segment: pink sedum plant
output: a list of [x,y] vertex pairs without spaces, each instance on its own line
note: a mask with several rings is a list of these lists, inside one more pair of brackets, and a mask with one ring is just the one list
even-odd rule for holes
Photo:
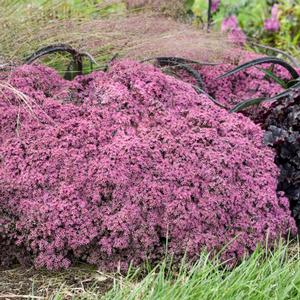
[[123,61],[114,64],[108,72],[95,72],[89,75],[79,76],[72,82],[63,81],[52,69],[39,66],[23,66],[13,72],[7,82],[32,99],[30,109],[11,91],[2,91],[0,101],[1,122],[0,133],[0,251],[9,255],[0,255],[0,264],[7,265],[16,261],[50,269],[66,268],[79,260],[93,264],[110,271],[118,269],[126,270],[131,262],[137,266],[148,260],[154,263],[163,258],[166,245],[176,261],[186,254],[191,261],[196,260],[200,252],[205,249],[214,254],[227,245],[221,257],[231,266],[254,250],[257,244],[265,242],[267,236],[270,244],[278,238],[296,231],[294,220],[290,216],[288,201],[281,193],[276,193],[278,170],[274,162],[274,153],[262,143],[263,131],[248,118],[240,114],[231,114],[212,103],[206,96],[197,94],[191,85],[164,74],[155,67],[130,61]]
[[[216,79],[216,78],[233,69],[238,65],[261,57],[261,55],[244,51],[240,51],[233,61],[232,52],[227,63],[219,64],[215,66],[194,66],[196,70],[200,73],[205,84],[207,93],[223,105],[229,110],[244,100],[273,96],[283,91],[282,87],[271,79],[266,77],[266,74],[259,70],[255,67],[249,68],[243,71],[222,79]],[[265,117],[269,112],[270,103],[267,102],[257,107],[253,107],[243,110],[243,114],[251,118],[256,123],[263,123]],[[276,76],[287,82],[292,79],[288,71],[281,66],[275,65],[273,67],[273,71]],[[187,74],[182,72],[179,74],[181,79],[187,82],[195,84],[197,83]],[[259,66],[264,69],[270,68],[272,64],[264,64]],[[300,75],[300,69],[296,69],[298,72]],[[230,63],[230,57],[232,61]]]

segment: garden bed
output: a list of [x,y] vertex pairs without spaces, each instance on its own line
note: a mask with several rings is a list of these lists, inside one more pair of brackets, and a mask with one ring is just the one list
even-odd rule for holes
[[[295,238],[299,224],[297,189],[297,145],[294,132],[289,131],[291,122],[297,122],[298,70],[275,58],[231,74],[223,74],[251,59],[261,59],[259,55],[247,51],[218,33],[201,33],[190,26],[155,14],[143,14],[126,15],[100,20],[77,21],[73,19],[57,21],[48,24],[40,19],[37,23],[46,25],[40,32],[32,26],[30,41],[62,41],[67,36],[80,53],[92,61],[91,54],[98,62],[91,74],[90,65],[85,63],[79,73],[69,68],[70,80],[62,79],[67,68],[63,66],[68,60],[59,56],[43,59],[33,65],[21,59],[17,52],[9,57],[10,52],[3,48],[4,59],[12,62],[2,75],[0,86],[0,156],[0,249],[6,256],[0,257],[1,267],[10,268],[17,263],[26,266],[51,270],[70,269],[61,273],[36,271],[21,269],[0,271],[4,282],[0,287],[0,296],[10,298],[17,294],[22,298],[29,297],[27,289],[33,287],[33,298],[45,297],[56,292],[60,284],[59,275],[68,287],[61,293],[86,293],[86,298],[105,293],[114,284],[107,297],[130,295],[131,286],[140,286],[144,297],[153,295],[143,284],[155,284],[157,278],[167,276],[166,254],[171,256],[173,274],[165,284],[175,283],[183,289],[179,282],[203,275],[209,263],[209,277],[217,270],[217,276],[232,276],[245,266],[264,266],[266,282],[275,284],[263,256],[265,254],[287,278],[288,267],[292,268],[297,281],[297,254],[280,270],[286,249],[274,255],[257,249],[257,245],[266,245],[267,249],[277,249],[277,240]],[[147,276],[130,279],[131,270],[144,269],[147,264],[161,266]],[[14,42],[20,42],[20,53],[29,55],[36,48],[34,43],[24,44],[21,29]],[[195,275],[181,274],[178,268],[184,256],[187,262],[187,270],[199,262]],[[256,98],[255,103],[265,102],[260,107],[250,107],[237,113],[241,107],[248,107],[242,101]],[[43,287],[43,273],[51,282],[52,274],[57,281],[52,288]],[[95,265],[98,269],[76,268],[79,262]],[[296,281],[292,286],[284,297],[297,295]],[[286,158],[296,164],[295,169],[286,165]],[[58,69],[59,73],[40,64],[45,63]],[[253,278],[248,278],[254,285],[257,290],[259,284]],[[273,98],[276,104],[270,105],[265,100]],[[271,290],[265,289],[265,295],[274,295]],[[122,285],[128,271],[128,284]],[[278,100],[284,99],[284,106],[278,105]],[[279,287],[276,291],[280,296],[283,292]]]

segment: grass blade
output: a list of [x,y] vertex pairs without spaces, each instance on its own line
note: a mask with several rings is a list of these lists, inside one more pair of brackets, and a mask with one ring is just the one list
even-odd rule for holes
[[141,61],[141,63],[148,62],[146,61],[156,60],[160,66],[175,66],[179,64],[189,64],[206,65],[215,66],[213,65],[218,65],[217,63],[201,62],[196,61],[184,58],[178,57],[152,57]]
[[269,98],[253,98],[255,99],[246,100],[238,104],[231,109],[230,112],[238,112],[246,108],[250,107],[254,105],[258,105],[263,102],[267,100]]
[[200,94],[204,94],[206,96],[214,103],[218,106],[222,108],[227,109],[225,106],[218,101],[212,97],[198,86],[193,85],[193,87],[196,91],[196,92]]
[[269,56],[271,57],[264,57],[253,60],[245,63],[229,71],[222,75],[217,77],[216,79],[222,79],[239,72],[247,69],[254,66],[269,63],[280,65],[286,69],[291,75],[293,79],[295,79],[299,78],[299,75],[297,71],[288,63],[283,60],[279,59],[280,58]]
[[43,56],[54,53],[59,52],[65,52],[69,53],[72,57],[73,58],[73,62],[69,65],[69,70],[73,65],[73,72],[67,71],[67,72],[64,77],[66,79],[72,80],[76,75],[82,75],[83,73],[83,57],[87,57],[89,60],[91,64],[91,70],[93,69],[92,64],[98,65],[92,55],[87,52],[80,52],[75,49],[69,45],[67,44],[54,44],[42,48],[33,53],[32,55],[25,59],[25,63],[27,64],[31,64],[35,61]]
[[288,87],[286,82],[274,74],[271,70],[258,67],[256,67],[257,69],[266,74],[267,77],[269,77],[274,80],[274,82],[278,83],[281,86],[285,89],[289,88]]
[[294,79],[296,80],[289,80],[291,81],[287,82],[287,86],[288,88],[292,87],[298,83],[299,81],[299,79]]
[[71,54],[74,59],[78,57],[76,56],[80,56],[80,53],[69,45],[65,44],[53,44],[55,45],[51,45],[41,48],[32,54],[32,55],[25,59],[25,63],[27,64],[31,64],[32,63],[39,58],[45,55],[46,55],[57,52],[67,52]]
[[178,64],[177,67],[184,70],[191,76],[196,80],[197,84],[200,88],[203,88],[204,84],[204,82],[199,72],[190,66],[185,64]]
[[265,45],[260,44],[253,42],[250,41],[250,45],[251,43],[253,46],[268,50],[270,50],[274,52],[282,55],[288,58],[295,67],[299,68],[300,66],[299,62],[293,57],[289,54],[277,48],[272,47]]
[[271,97],[263,98],[264,97],[261,98],[249,99],[242,102],[233,107],[230,111],[231,112],[238,112],[242,110],[243,109],[250,107],[254,105],[258,105],[262,103],[262,102],[271,101],[275,101],[291,95],[295,92],[300,90],[300,82],[297,83],[290,88],[289,88],[282,92]]

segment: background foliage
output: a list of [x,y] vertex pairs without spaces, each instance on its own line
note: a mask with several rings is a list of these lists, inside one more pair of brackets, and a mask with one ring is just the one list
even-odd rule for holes
[[[213,14],[214,26],[219,29],[221,28],[222,21],[232,15],[236,15],[240,25],[250,40],[254,40],[267,45],[273,46],[286,51],[292,54],[296,57],[299,57],[300,25],[300,0],[280,0],[276,1],[272,0],[221,0],[218,10]],[[206,0],[186,0],[186,8],[188,13],[194,22],[201,24],[206,21],[206,18],[208,5]],[[267,19],[271,17],[271,12],[273,5],[277,5],[279,10],[278,20],[280,24],[280,27],[278,31],[272,31],[266,30],[264,24]]]

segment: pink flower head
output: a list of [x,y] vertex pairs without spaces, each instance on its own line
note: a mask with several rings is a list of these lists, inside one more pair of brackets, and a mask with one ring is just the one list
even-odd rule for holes
[[229,17],[224,19],[222,22],[221,29],[222,32],[226,32],[230,31],[239,27],[238,22],[238,21],[235,15],[233,15]]
[[229,39],[233,42],[239,44],[244,44],[246,41],[246,36],[245,34],[239,26],[238,21],[235,15],[233,15],[223,20],[221,28],[222,33],[223,32],[228,32],[229,34]]
[[272,18],[277,19],[278,19],[279,15],[279,10],[277,5],[273,5],[271,12],[272,16]]
[[231,30],[229,34],[229,38],[233,43],[241,45],[245,44],[247,38],[245,34],[240,27],[235,29]]
[[278,7],[277,5],[273,5],[271,15],[272,15],[271,18],[265,20],[264,25],[265,30],[275,32],[279,31],[280,27],[279,16],[279,12]]
[[264,23],[264,26],[265,30],[275,32],[279,31],[280,27],[280,24],[278,20],[270,18],[271,19],[266,19]]
[[212,5],[211,9],[212,13],[216,12],[219,7],[221,0],[214,0],[212,1]]

